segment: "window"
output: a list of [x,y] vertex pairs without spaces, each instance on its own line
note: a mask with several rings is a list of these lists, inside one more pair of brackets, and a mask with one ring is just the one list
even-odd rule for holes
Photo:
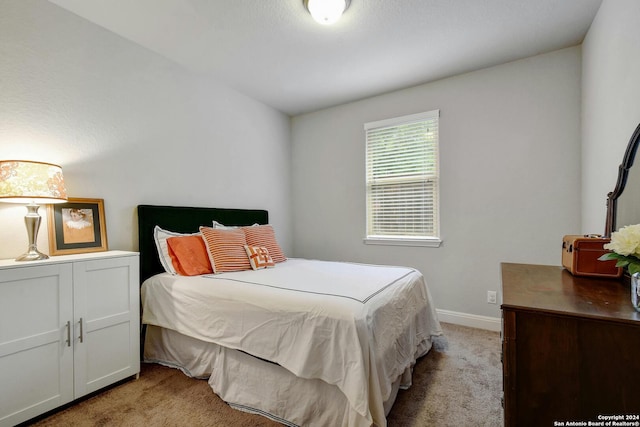
[[366,195],[367,235],[364,243],[437,246],[441,243],[439,236],[438,173],[438,131],[439,109],[429,112],[374,122],[365,124],[366,140]]

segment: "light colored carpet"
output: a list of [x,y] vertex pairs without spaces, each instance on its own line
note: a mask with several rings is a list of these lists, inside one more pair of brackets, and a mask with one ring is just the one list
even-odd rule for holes
[[395,427],[453,426],[458,427],[496,427],[503,426],[503,412],[501,404],[502,388],[502,366],[500,358],[501,346],[499,333],[442,323],[444,335],[435,340],[432,350],[415,365],[412,387],[405,391],[401,391],[388,417],[388,426]]
[[[447,324],[442,324],[445,335],[436,339],[432,350],[415,365],[412,388],[400,392],[388,418],[388,427],[461,426],[480,426],[495,427],[503,425],[503,414],[500,402],[502,386],[499,333]],[[244,413],[231,408],[214,394],[206,381],[188,378],[178,370],[151,364],[143,364],[140,378],[123,383],[38,421],[34,425],[41,427],[54,426],[76,427],[95,426],[153,426],[272,427],[281,425],[260,416]]]

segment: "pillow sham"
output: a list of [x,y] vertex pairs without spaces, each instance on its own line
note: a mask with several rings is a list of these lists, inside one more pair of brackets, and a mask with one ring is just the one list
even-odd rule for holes
[[251,266],[244,247],[247,243],[243,230],[239,228],[235,229],[218,229],[202,226],[200,229],[207,251],[212,268],[214,274],[225,272],[249,270]]
[[275,267],[275,263],[270,256],[267,248],[265,247],[253,246],[245,245],[244,248],[249,259],[251,267],[254,270],[269,268]]
[[176,276],[177,273],[172,263],[171,258],[169,255],[166,240],[171,237],[184,236],[188,236],[192,235],[196,236],[201,233],[181,233],[165,230],[156,225],[153,231],[154,241],[157,249],[159,260],[165,271]]
[[241,227],[245,234],[247,245],[252,246],[266,247],[272,259],[275,263],[283,262],[287,259],[283,253],[281,248],[277,242],[275,237],[275,233],[271,225],[255,225],[253,226]]
[[168,252],[175,270],[179,275],[188,276],[193,276],[213,273],[212,269],[204,242],[200,235],[172,237],[167,239]]

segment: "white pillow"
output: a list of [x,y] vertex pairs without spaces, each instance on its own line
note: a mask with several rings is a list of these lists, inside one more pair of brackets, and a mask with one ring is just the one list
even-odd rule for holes
[[200,235],[200,232],[192,233],[181,233],[165,230],[156,225],[154,228],[154,237],[159,259],[166,272],[176,275],[178,275],[174,268],[170,257],[168,251],[167,239],[171,237],[195,235]]
[[[217,229],[234,229],[242,227],[243,226],[227,226],[220,223],[215,220],[213,220],[212,223],[212,228]],[[257,226],[260,224],[255,223],[251,226]]]
[[220,223],[214,220],[212,222],[212,228],[217,229],[234,229],[239,227],[233,226],[227,226]]

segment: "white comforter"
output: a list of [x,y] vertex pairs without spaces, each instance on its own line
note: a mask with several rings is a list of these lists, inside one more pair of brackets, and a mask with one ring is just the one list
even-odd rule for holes
[[270,269],[193,277],[172,276],[166,273],[149,278],[142,286],[143,323],[172,329],[188,336],[246,352],[255,356],[277,363],[299,377],[310,379],[320,379],[339,388],[347,398],[356,415],[349,425],[386,425],[383,403],[391,394],[391,384],[426,350],[424,344],[432,336],[442,334],[424,277],[418,271],[408,268],[290,259]]

